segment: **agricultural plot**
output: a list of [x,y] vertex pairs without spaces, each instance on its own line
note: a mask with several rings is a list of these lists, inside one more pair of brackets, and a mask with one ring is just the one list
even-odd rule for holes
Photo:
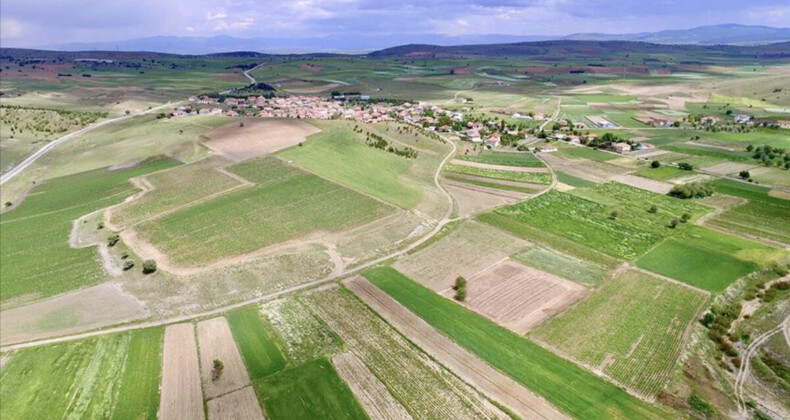
[[72,229],[72,221],[84,215],[119,202],[136,192],[127,179],[175,166],[176,162],[169,159],[153,159],[131,169],[115,171],[98,170],[51,180],[41,185],[16,209],[0,215],[0,228],[4,237],[0,244],[0,254],[3,262],[0,266],[0,301],[18,298],[25,300],[39,299],[100,282],[105,274],[97,260],[96,248],[72,249],[69,245],[69,234]]
[[[463,305],[522,335],[587,294],[587,289],[580,285],[550,274],[506,259],[468,278],[466,299]],[[441,294],[451,299],[455,293],[452,289]]]
[[628,271],[605,283],[589,297],[562,315],[550,320],[530,335],[593,370],[602,372],[640,395],[652,399],[660,392],[672,373],[675,364],[686,338],[688,328],[707,299],[707,294],[632,270]]
[[490,179],[467,176],[449,175],[445,174],[445,179],[456,183],[461,183],[490,189],[515,192],[526,194],[531,194],[539,191],[539,189],[524,185],[523,183],[518,183],[492,182]]
[[556,175],[559,182],[568,185],[572,187],[579,188],[589,187],[594,185],[597,183],[588,180],[576,177],[564,172],[557,172]]
[[233,172],[257,184],[243,190],[230,193],[170,214],[153,221],[140,224],[136,229],[140,237],[164,253],[175,264],[192,266],[209,264],[228,257],[249,253],[275,243],[320,231],[339,231],[363,224],[391,212],[392,208],[365,196],[272,158],[264,158],[243,163],[231,168]]
[[111,222],[121,228],[132,226],[141,222],[195,203],[208,199],[213,196],[239,187],[245,184],[218,169],[218,166],[228,162],[223,159],[208,158],[193,164],[186,165],[149,175],[138,180],[137,184],[144,188],[145,194],[130,202],[125,203],[113,209],[111,215]]
[[362,139],[348,127],[329,125],[323,128],[323,132],[311,137],[302,147],[296,147],[280,152],[282,158],[290,160],[311,171],[341,184],[374,196],[405,209],[411,209],[418,205],[423,197],[423,186],[428,183],[428,179],[419,177],[415,178],[412,174],[414,165],[429,166],[434,164],[435,157],[421,156],[414,160],[405,158],[365,145]]
[[406,256],[395,263],[396,268],[414,278],[435,291],[443,291],[451,287],[456,277],[461,276],[468,278],[490,266],[506,258],[511,254],[527,246],[528,242],[519,239],[486,225],[471,221],[467,221],[461,224],[448,235],[419,252]]
[[338,376],[331,363],[325,359],[318,359],[294,368],[287,369],[255,382],[255,386],[259,399],[265,410],[267,418],[276,420],[281,419],[309,419],[313,418],[334,419],[369,419],[367,415],[357,402],[353,394],[346,385]]
[[[495,213],[502,215],[569,239],[617,258],[634,259],[642,255],[665,237],[672,235],[680,229],[671,229],[667,226],[673,218],[679,217],[684,213],[698,215],[708,211],[704,207],[677,199],[652,193],[617,183],[605,183],[589,188],[572,190],[573,194],[551,191],[533,200],[496,210]],[[655,213],[647,212],[651,205],[656,205],[659,210]],[[616,217],[612,217],[613,210],[617,212]]]
[[[199,322],[196,327],[204,394],[207,400],[239,389],[250,384],[250,379],[229,327],[227,320],[223,317],[219,317]],[[214,371],[213,360],[220,360],[224,367],[221,374],[217,379],[213,375]]]
[[168,326],[165,330],[162,371],[161,396],[158,418],[165,420],[174,419],[204,419],[203,394],[201,384],[198,351],[195,341],[194,325],[190,323],[185,323]]
[[571,147],[557,152],[558,156],[572,160],[575,159],[583,159],[602,162],[618,159],[620,156],[588,147]]
[[739,278],[756,270],[787,258],[788,252],[745,239],[696,226],[690,226],[687,230],[675,237],[668,239],[637,260],[637,265],[648,270],[670,277],[711,292],[721,292]]
[[457,206],[457,213],[459,217],[466,217],[470,215],[486,211],[492,208],[507,204],[513,204],[526,196],[516,193],[485,188],[460,182],[445,182],[444,186],[452,196]]
[[633,169],[592,160],[586,159],[578,159],[570,160],[557,156],[545,152],[542,156],[545,161],[557,171],[566,173],[571,176],[595,183],[607,181],[613,177],[631,172]]
[[296,119],[248,119],[241,122],[235,121],[214,129],[205,135],[210,139],[204,144],[216,153],[233,161],[238,161],[267,155],[303,142],[307,137],[320,131],[319,129],[303,121]]
[[452,418],[456,419],[507,418],[504,414],[478,393],[438,364],[405,339],[360,301],[344,289],[335,288],[313,293],[305,297],[314,309],[348,345],[352,353],[359,358],[384,385],[396,400],[400,402],[413,418]]
[[394,420],[407,420],[412,418],[402,405],[391,395],[387,389],[375,376],[360,359],[351,353],[337,354],[332,360],[333,364],[339,375],[347,384],[368,415],[373,419]]
[[732,208],[707,222],[711,225],[748,235],[766,238],[788,244],[790,243],[790,202],[786,205],[751,201]]
[[485,152],[475,155],[461,155],[456,158],[465,161],[487,164],[504,166],[525,167],[543,167],[545,166],[541,160],[537,158],[534,154],[528,153],[500,152]]
[[420,285],[390,268],[377,268],[363,273],[365,277],[405,307],[454,341],[528,389],[543,397],[554,406],[575,418],[583,419],[604,418],[667,418],[671,415],[632,396],[616,386],[560,357],[527,339],[476,314]]
[[159,400],[159,379],[161,370],[162,329],[149,329],[17,351],[0,371],[0,416],[4,418],[69,418],[156,419]]
[[551,177],[549,173],[537,172],[511,171],[484,168],[466,165],[452,164],[447,164],[444,168],[447,172],[478,177],[537,184],[547,185],[551,183]]
[[548,247],[534,246],[513,256],[514,259],[530,266],[563,278],[587,285],[594,285],[600,282],[604,277],[606,273],[606,269],[598,265],[572,256]]
[[674,186],[673,184],[641,177],[634,175],[627,174],[614,177],[612,180],[630,186],[659,194],[668,194]]
[[262,410],[252,386],[240,389],[210,400],[207,403],[208,419],[215,419],[265,420]]
[[676,178],[681,176],[688,175],[688,171],[685,171],[672,166],[661,166],[658,168],[644,168],[637,171],[636,175],[646,178],[657,180],[666,181],[670,181]]
[[253,381],[281,370],[285,367],[285,359],[261,320],[255,308],[250,307],[231,312],[227,317],[231,331],[245,362],[248,371]]
[[339,353],[342,349],[343,344],[339,337],[298,298],[290,297],[265,303],[261,307],[260,312],[281,337],[285,345],[289,359],[295,363],[302,363],[322,357]]
[[769,168],[761,167],[750,171],[754,180],[762,184],[784,187],[790,187],[790,171],[773,167]]

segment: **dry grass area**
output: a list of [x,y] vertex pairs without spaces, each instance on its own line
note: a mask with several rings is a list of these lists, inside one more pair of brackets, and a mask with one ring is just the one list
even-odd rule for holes
[[[206,398],[213,398],[251,384],[250,379],[231,332],[226,318],[219,317],[197,323],[197,336],[200,352],[201,375],[203,380],[203,386]],[[219,360],[224,364],[224,368],[219,378],[213,379],[213,360]]]
[[394,266],[397,270],[431,288],[436,291],[444,291],[452,286],[456,277],[461,276],[468,278],[506,258],[511,254],[527,246],[528,242],[510,235],[498,229],[473,221],[465,221],[452,232],[437,242],[415,254],[409,255],[397,261]]
[[626,174],[613,177],[612,180],[616,181],[623,184],[648,191],[660,194],[666,194],[673,188],[673,184],[661,181],[641,177],[635,175]]
[[211,139],[204,144],[213,151],[234,161],[238,161],[266,155],[295,145],[305,140],[307,136],[317,133],[319,129],[300,120],[292,119],[256,119],[230,123],[210,131],[207,136]]
[[364,278],[356,277],[346,282],[346,286],[355,294],[398,330],[430,355],[488,397],[504,405],[524,419],[567,419],[565,415],[547,402],[489,365],[470,352],[453,342],[374,285]]
[[706,171],[718,175],[723,176],[732,174],[736,174],[743,170],[749,170],[757,167],[756,165],[738,162],[724,162],[708,167],[702,169]]
[[[588,289],[576,283],[507,259],[487,269],[468,279],[467,298],[464,305],[519,334],[525,333],[588,294]],[[455,292],[451,288],[442,294],[451,298]]]
[[200,372],[197,347],[195,342],[194,327],[191,323],[186,323],[168,326],[165,330],[161,392],[160,405],[158,418],[164,420],[201,420],[205,418],[203,403],[203,396],[200,379]]
[[396,400],[363,362],[352,353],[337,354],[333,359],[333,363],[340,377],[344,380],[368,415],[373,419],[390,420],[406,420],[412,418],[402,405]]
[[786,200],[790,200],[790,192],[783,190],[773,189],[769,191],[769,196],[777,198],[785,199]]
[[458,208],[458,217],[464,217],[483,212],[496,207],[509,204],[513,204],[528,196],[525,194],[509,191],[491,189],[468,184],[450,181],[446,181],[445,186],[457,202]]
[[103,283],[34,303],[0,312],[0,344],[5,345],[46,338],[53,336],[76,333],[148,317],[148,310],[138,299],[122,290],[118,285],[111,283]]
[[209,420],[263,420],[265,419],[254,390],[252,386],[249,386],[208,401],[207,404]]

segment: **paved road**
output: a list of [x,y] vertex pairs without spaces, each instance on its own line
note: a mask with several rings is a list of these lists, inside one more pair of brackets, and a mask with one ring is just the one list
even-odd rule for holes
[[58,145],[74,138],[103,126],[154,112],[163,108],[171,106],[169,103],[139,113],[127,115],[99,122],[88,126],[59,138],[49,143],[31,155],[18,165],[0,176],[0,185],[4,184],[21,173],[28,167],[52,149]]

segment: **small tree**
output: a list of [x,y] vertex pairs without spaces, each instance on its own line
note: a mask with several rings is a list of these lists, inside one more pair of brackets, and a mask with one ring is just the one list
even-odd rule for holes
[[465,278],[461,276],[458,276],[453,287],[456,292],[455,299],[459,301],[464,301],[466,297],[466,288],[467,282]]
[[693,170],[693,165],[689,163],[683,162],[682,162],[678,164],[678,168],[682,170],[690,171]]
[[100,222],[97,223],[97,229],[100,230],[104,228],[104,223],[100,221]]
[[128,259],[124,261],[123,266],[123,270],[126,271],[127,271],[134,267],[134,265],[135,265],[133,261]]
[[224,369],[224,365],[222,361],[219,359],[214,359],[213,362],[212,376],[212,380],[215,381],[219,379]]
[[651,205],[651,206],[648,211],[649,213],[653,213],[653,214],[657,213],[658,209],[659,208],[655,205]]
[[689,219],[690,221],[691,215],[688,213],[683,213],[680,219],[680,220],[682,223],[686,223]]
[[142,266],[142,270],[144,274],[149,274],[154,272],[157,270],[157,266],[156,261],[155,261],[151,259],[148,259],[144,261]]
[[610,213],[609,218],[612,220],[616,220],[619,215],[619,212],[616,210],[614,210]]
[[109,236],[107,240],[108,242],[108,246],[112,247],[113,246],[120,240],[120,236],[117,234],[113,234]]
[[747,179],[751,178],[750,173],[748,170],[743,170],[739,172],[739,177],[743,179]]
[[12,202],[8,201],[7,201],[4,203],[5,207],[9,207],[12,206]]
[[659,168],[661,165],[661,163],[657,160],[653,160],[651,163],[651,168]]
[[676,218],[672,219],[669,225],[669,227],[674,229],[675,228],[678,226],[679,222],[680,221]]

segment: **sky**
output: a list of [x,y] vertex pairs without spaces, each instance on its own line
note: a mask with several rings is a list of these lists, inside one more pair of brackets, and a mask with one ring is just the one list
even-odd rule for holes
[[462,1],[440,0],[403,1],[393,0],[295,0],[291,1],[245,0],[1,0],[0,5],[0,47],[31,47],[78,42],[113,41],[162,35],[193,36],[229,35],[234,37],[305,38],[342,34],[352,36],[403,34],[434,34],[452,36],[494,34],[501,35],[564,35],[580,32],[622,33],[679,29],[722,23],[734,23],[790,27],[790,3],[785,0],[678,0],[649,1],[643,0],[474,0]]

